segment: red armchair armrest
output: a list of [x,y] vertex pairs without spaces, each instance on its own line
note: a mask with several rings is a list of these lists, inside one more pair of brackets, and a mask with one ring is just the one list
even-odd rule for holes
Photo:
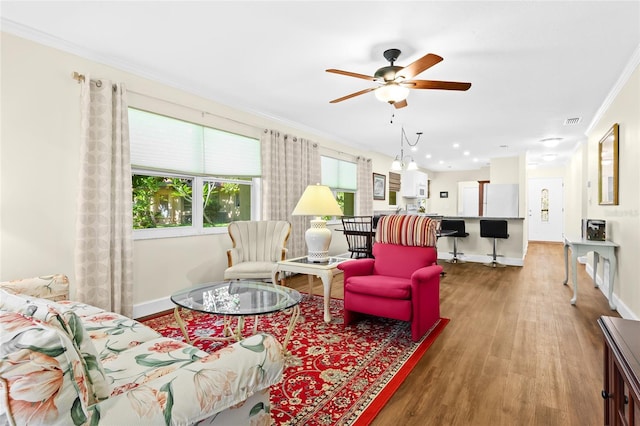
[[344,278],[345,282],[351,276],[357,276],[370,275],[373,273],[373,269],[375,261],[375,259],[369,258],[365,258],[359,259],[352,260],[338,264],[337,268],[344,272]]
[[413,283],[427,282],[436,277],[440,278],[439,277],[443,270],[442,266],[438,265],[429,265],[431,266],[424,267],[417,270],[412,274],[411,278]]

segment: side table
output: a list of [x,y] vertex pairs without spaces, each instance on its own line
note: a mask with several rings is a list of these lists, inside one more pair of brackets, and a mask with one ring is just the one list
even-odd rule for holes
[[351,260],[350,258],[332,257],[326,262],[318,262],[309,261],[307,256],[303,256],[278,262],[273,271],[273,282],[278,282],[279,274],[283,272],[289,272],[305,274],[309,276],[309,294],[312,294],[313,277],[317,276],[321,278],[323,285],[324,309],[324,321],[327,323],[331,322],[331,315],[329,305],[331,294],[331,284],[334,276],[337,272],[337,265],[345,261]]
[[594,287],[598,287],[597,280],[597,268],[599,261],[599,256],[607,259],[609,263],[608,292],[609,305],[611,310],[615,310],[617,306],[612,302],[615,272],[617,267],[617,260],[615,250],[619,245],[610,241],[594,241],[581,238],[571,238],[565,236],[564,241],[565,273],[565,279],[562,284],[568,284],[568,252],[570,247],[572,254],[572,274],[574,293],[571,304],[575,305],[577,301],[577,293],[578,289],[577,280],[577,258],[590,252],[594,252],[594,256],[593,277]]

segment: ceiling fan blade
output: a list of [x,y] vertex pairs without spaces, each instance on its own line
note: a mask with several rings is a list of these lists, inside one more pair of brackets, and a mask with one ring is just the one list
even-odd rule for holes
[[408,105],[406,99],[404,100],[393,103],[393,106],[397,109],[403,108],[407,106]]
[[352,72],[335,69],[327,69],[326,72],[327,72],[344,75],[363,79],[372,81],[376,81],[374,77],[356,73]]
[[412,89],[432,89],[449,90],[453,90],[466,91],[471,87],[471,83],[465,82],[438,81],[432,80],[411,80],[402,82],[401,85],[408,87]]
[[444,59],[437,55],[430,53],[415,61],[398,72],[397,75],[405,78],[406,79],[410,79],[414,77],[429,68],[442,61]]
[[376,90],[375,86],[374,88],[370,88],[366,89],[347,95],[343,97],[332,100],[330,103],[335,103],[343,101],[351,98],[357,96]]

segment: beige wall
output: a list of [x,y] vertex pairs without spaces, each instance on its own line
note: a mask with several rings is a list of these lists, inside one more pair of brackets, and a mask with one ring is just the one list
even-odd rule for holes
[[587,148],[586,143],[577,148],[566,169],[564,177],[564,183],[565,187],[564,196],[564,205],[565,209],[564,216],[564,234],[570,236],[581,236],[581,219],[587,216],[586,207],[587,186],[589,185],[586,175],[586,169],[584,166],[587,162]]
[[550,167],[548,168],[537,168],[527,169],[527,178],[554,178],[558,177],[562,178],[566,172],[566,167]]
[[[490,172],[488,166],[477,170],[463,171],[439,172],[429,172],[430,186],[430,197],[427,202],[427,212],[435,213],[446,216],[458,216],[458,182],[462,182],[484,180],[488,180]],[[448,192],[448,198],[439,198],[439,194],[443,191]]]
[[[490,176],[490,182],[493,184],[518,184],[518,213],[519,217],[525,217],[526,207],[526,186],[526,155],[519,156],[499,158],[491,159]],[[525,223],[525,244],[526,246],[527,227]]]
[[512,156],[514,157],[495,158],[491,159],[490,176],[490,180],[492,184],[519,184],[520,168],[520,163],[519,156]]
[[[373,159],[373,171],[387,175],[392,158],[345,146],[324,136],[261,116],[239,111],[139,76],[10,35],[1,33],[0,156],[0,280],[59,272],[69,274],[74,289],[75,202],[79,167],[79,86],[70,76],[73,71],[126,83],[129,90],[146,96],[131,94],[130,101],[134,106],[171,110],[173,115],[184,117],[195,114],[201,119],[201,111],[212,113],[206,117],[215,127],[250,135],[258,134],[264,128],[274,128],[316,141],[323,147],[353,155],[363,155]],[[638,189],[640,182],[638,167],[640,139],[638,98],[640,77],[637,70],[588,137],[588,144],[577,149],[565,172],[565,220],[567,231],[578,230],[581,217],[604,218],[610,225],[609,236],[621,245],[615,295],[640,317],[640,288],[635,277],[637,268],[634,264],[640,244],[639,231]],[[188,284],[221,278],[226,261],[225,251],[231,244],[226,234],[136,241],[134,249],[135,304],[161,298]],[[597,142],[614,121],[620,123],[620,202],[619,206],[602,207],[597,205]],[[428,172],[431,183],[431,196],[427,210],[446,215],[456,215],[457,181],[494,179],[489,168],[468,172]],[[523,186],[524,159],[520,157],[509,161],[510,174]],[[347,245],[339,233],[335,233],[331,253],[343,252]],[[385,201],[374,201],[374,210],[386,210],[389,203]],[[449,199],[438,198],[439,191],[449,191]],[[496,182],[505,176],[495,176]]]
[[[615,280],[614,293],[623,305],[622,309],[626,308],[640,319],[640,285],[638,281],[638,253],[640,253],[640,208],[639,204],[640,186],[640,115],[640,67],[636,67],[629,79],[588,134],[587,152],[585,165],[587,181],[591,183],[586,192],[586,218],[603,219],[607,221],[607,238],[619,244],[618,255],[618,268]],[[619,206],[599,206],[598,201],[598,142],[615,122],[619,124]],[[573,217],[574,224],[581,218]],[[598,269],[601,277],[603,267]]]
[[[1,202],[0,207],[0,280],[60,272],[69,275],[74,290],[75,199],[78,188],[80,125],[79,102],[80,87],[70,76],[75,71],[101,78],[125,82],[130,92],[130,105],[166,113],[185,119],[196,117],[216,127],[257,137],[264,128],[274,128],[316,141],[323,147],[372,158],[374,172],[387,174],[392,158],[344,146],[327,138],[260,116],[239,111],[150,80],[17,37],[2,32],[2,42],[0,181]],[[134,304],[166,297],[172,292],[193,283],[221,279],[226,263],[225,250],[230,247],[229,236],[224,234],[134,241]],[[332,252],[345,252],[346,246],[342,238],[335,237]],[[374,209],[386,208],[388,201],[374,201]]]

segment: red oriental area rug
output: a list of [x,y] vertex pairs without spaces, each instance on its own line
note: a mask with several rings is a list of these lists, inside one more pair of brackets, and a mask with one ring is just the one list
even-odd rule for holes
[[[375,317],[370,317],[347,327],[342,324],[342,300],[332,299],[330,305],[333,322],[327,325],[323,320],[323,300],[321,296],[305,296],[301,304],[301,314],[288,346],[291,355],[288,359],[283,380],[271,389],[272,416],[277,425],[366,425],[371,422],[448,323],[448,319],[441,319],[423,339],[417,343],[411,342],[410,323]],[[192,339],[198,336],[219,335],[222,329],[221,317],[195,312],[183,311],[183,316]],[[260,317],[258,330],[272,334],[282,342],[285,336],[289,318],[286,313],[278,313]],[[185,340],[172,314],[167,314],[144,322],[167,337]],[[208,351],[220,349],[225,343],[201,340],[196,342],[196,346]],[[247,318],[244,330],[251,330],[253,319]]]

